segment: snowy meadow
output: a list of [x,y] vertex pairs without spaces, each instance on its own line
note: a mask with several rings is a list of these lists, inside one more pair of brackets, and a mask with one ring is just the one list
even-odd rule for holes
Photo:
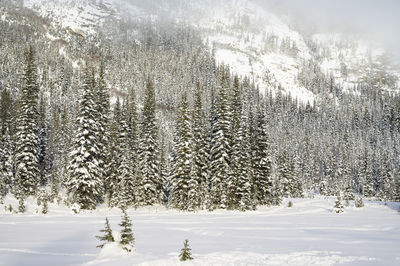
[[[0,265],[187,265],[399,265],[400,259],[398,248],[400,241],[400,216],[398,212],[399,203],[365,202],[365,208],[355,208],[352,201],[343,213],[338,214],[333,211],[335,198],[318,197],[314,199],[292,199],[293,204],[292,208],[287,208],[288,199],[280,206],[268,208],[261,207],[256,211],[244,212],[219,210],[212,212],[201,211],[194,213],[183,212],[157,207],[140,208],[136,210],[130,209],[128,213],[132,220],[136,251],[128,254],[115,245],[107,245],[102,249],[95,247],[100,243],[95,237],[104,226],[105,216],[109,219],[112,230],[116,232],[120,230],[121,211],[117,209],[99,208],[93,211],[74,214],[70,208],[57,207],[50,204],[48,215],[40,214],[40,208],[33,202],[27,204],[27,211],[23,214],[11,214],[3,208],[0,218]],[[185,239],[188,239],[194,260],[180,263],[178,255]]]

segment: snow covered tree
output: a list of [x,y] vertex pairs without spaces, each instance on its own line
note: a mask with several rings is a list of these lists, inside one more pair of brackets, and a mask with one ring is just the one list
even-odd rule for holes
[[211,131],[210,164],[211,186],[210,193],[210,197],[212,208],[227,208],[227,189],[229,181],[226,179],[230,175],[231,167],[230,169],[231,139],[231,109],[229,103],[229,83],[227,70],[223,69],[221,76],[221,84],[218,89],[218,93],[216,101],[215,116],[215,121],[212,125]]
[[23,84],[20,98],[18,104],[19,108],[16,120],[16,131],[15,138],[16,142],[15,159],[15,189],[16,197],[21,199],[27,196],[35,194],[39,183],[39,147],[38,124],[38,107],[39,87],[37,83],[37,73],[34,56],[34,49],[30,46],[26,56],[26,64],[23,79]]
[[115,240],[113,236],[111,228],[109,222],[108,218],[106,218],[105,224],[105,228],[99,231],[102,233],[104,233],[104,235],[100,236],[95,236],[101,241],[106,243],[101,243],[101,244],[95,247],[102,248],[103,248],[105,244],[112,242],[116,241]]
[[9,133],[8,127],[7,126],[0,142],[0,200],[8,194],[9,190],[12,185],[14,180],[13,169],[13,165],[12,146],[11,139]]
[[170,196],[170,204],[176,208],[183,210],[195,210],[199,205],[198,200],[199,200],[198,196],[199,185],[196,179],[192,178],[192,145],[193,137],[191,129],[191,120],[186,93],[184,92],[180,106],[177,121],[177,127],[176,154],[174,162],[174,170],[172,178],[172,190]]
[[190,195],[189,198],[196,198],[193,208],[200,208],[205,206],[208,196],[209,189],[208,178],[208,166],[207,164],[209,155],[208,154],[208,143],[206,138],[207,130],[208,129],[205,123],[205,117],[203,109],[202,98],[202,93],[199,81],[197,84],[194,103],[193,110],[192,126],[193,138],[193,148],[192,171],[191,177],[198,183],[198,187],[196,191],[196,195]]
[[334,207],[334,211],[337,213],[340,213],[344,211],[344,209],[343,205],[341,201],[341,196],[339,192],[337,195],[337,199],[336,199]]
[[96,121],[98,129],[97,130],[98,139],[97,143],[98,147],[99,169],[98,168],[100,178],[104,183],[106,176],[106,171],[105,167],[107,151],[107,145],[109,141],[109,126],[110,104],[110,97],[108,89],[106,84],[105,77],[105,73],[104,64],[102,61],[100,68],[99,75],[94,87],[94,95],[95,107],[97,115]]
[[355,197],[355,201],[354,203],[356,208],[360,208],[365,206],[364,205],[361,195],[360,197],[359,195]]
[[272,183],[271,179],[272,171],[272,162],[268,132],[266,125],[265,115],[263,110],[258,110],[256,121],[257,121],[253,134],[254,141],[252,143],[252,152],[251,159],[252,157],[253,180],[253,196],[256,200],[256,204],[263,205],[271,205],[271,195]]
[[120,178],[118,172],[121,162],[121,156],[119,139],[120,135],[121,115],[121,105],[118,97],[116,103],[114,107],[112,121],[111,119],[109,132],[110,132],[109,138],[109,142],[107,148],[107,153],[105,157],[106,172],[105,183],[104,185],[106,193],[106,197],[108,201],[108,205],[111,207],[117,206],[119,201],[119,190]]
[[130,150],[129,127],[127,121],[127,107],[125,102],[122,111],[119,129],[119,139],[120,163],[117,171],[119,182],[117,185],[118,190],[114,193],[118,198],[117,206],[121,208],[126,208],[133,205],[135,202],[135,193],[136,187],[134,171],[133,172],[132,165],[130,155],[131,155]]
[[79,104],[79,114],[76,121],[76,128],[75,137],[70,155],[71,160],[69,166],[69,179],[67,185],[68,194],[72,197],[72,201],[78,203],[81,209],[95,209],[97,204],[101,202],[104,191],[103,182],[99,173],[99,151],[97,143],[98,141],[98,132],[97,123],[94,121],[95,117],[94,89],[92,85],[90,72],[87,69],[85,77],[82,87],[82,95]]
[[290,166],[290,160],[287,151],[283,151],[281,155],[279,157],[279,167],[278,171],[279,177],[280,187],[282,191],[282,196],[285,197],[292,197],[292,196],[294,189],[295,184],[294,180]]
[[132,223],[125,209],[123,209],[123,214],[121,222],[121,223],[118,225],[122,227],[121,234],[121,238],[120,243],[123,249],[129,252],[131,252],[135,250],[135,241],[132,230]]
[[143,205],[152,205],[161,202],[160,197],[162,193],[162,182],[160,179],[158,169],[159,165],[158,158],[159,160],[158,151],[158,133],[156,117],[156,107],[155,92],[152,81],[149,77],[146,84],[145,99],[142,113],[141,130],[141,134],[139,146],[139,157],[140,163],[138,176],[139,180],[137,198],[137,202]]
[[189,243],[187,239],[184,242],[184,246],[181,250],[181,253],[179,255],[180,260],[183,261],[189,260],[193,260],[193,258],[191,252],[191,248],[189,247]]

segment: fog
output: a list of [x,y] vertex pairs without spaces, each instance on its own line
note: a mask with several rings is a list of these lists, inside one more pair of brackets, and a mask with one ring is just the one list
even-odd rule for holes
[[355,33],[359,34],[367,39],[378,42],[391,52],[400,57],[400,0],[299,0],[253,0],[267,9],[288,17],[305,29],[315,32],[341,32],[351,34]]
[[[364,39],[374,41],[379,45],[384,47],[400,60],[400,0],[248,0],[254,2],[268,10],[279,15],[284,16],[303,30],[310,33],[327,32],[338,32],[350,34],[356,34]],[[151,9],[154,13],[154,6],[168,6],[168,10],[178,11],[196,5],[202,5],[210,9],[214,5],[231,1],[237,3],[245,0],[147,0],[121,0],[133,3],[144,8]]]

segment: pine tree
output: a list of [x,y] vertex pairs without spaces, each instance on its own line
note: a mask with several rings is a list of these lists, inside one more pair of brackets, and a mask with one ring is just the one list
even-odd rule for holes
[[119,141],[120,149],[119,147],[121,161],[117,170],[118,176],[119,177],[118,192],[119,202],[118,200],[117,206],[121,208],[126,208],[133,205],[135,201],[135,192],[136,186],[134,172],[132,169],[132,164],[130,160],[130,150],[129,127],[127,121],[127,107],[125,103],[122,110],[120,125],[119,130]]
[[162,193],[162,182],[159,178],[158,171],[159,162],[158,164],[158,132],[156,120],[156,106],[155,93],[152,81],[148,78],[146,87],[145,100],[142,113],[141,132],[139,158],[140,159],[139,180],[137,197],[137,201],[143,205],[152,205],[161,201],[160,196]]
[[87,69],[85,79],[82,88],[82,94],[79,106],[79,114],[76,121],[76,132],[70,155],[71,160],[69,166],[69,179],[67,185],[68,194],[72,196],[72,200],[80,205],[80,209],[95,209],[97,204],[101,202],[104,192],[103,183],[98,171],[99,167],[99,150],[97,145],[98,139],[98,129],[94,120],[96,116],[94,98],[94,90],[90,73]]
[[134,251],[135,249],[135,240],[132,231],[131,226],[132,228],[132,223],[125,209],[123,209],[123,214],[121,223],[118,225],[122,227],[121,234],[121,238],[120,243],[123,249],[129,252]]
[[255,130],[253,134],[254,141],[252,143],[252,157],[253,179],[253,191],[256,202],[256,204],[263,205],[271,205],[271,195],[272,183],[271,179],[272,171],[272,161],[270,153],[270,148],[269,139],[266,126],[264,111],[259,109],[257,117],[257,122]]
[[9,190],[12,185],[14,180],[13,170],[13,166],[12,145],[11,140],[8,128],[6,128],[4,134],[2,135],[2,139],[0,143],[0,200],[8,194]]
[[342,213],[344,210],[344,208],[342,204],[341,199],[340,193],[338,193],[336,201],[335,200],[334,211],[337,213]]
[[279,179],[283,197],[291,197],[293,194],[293,188],[295,184],[291,170],[290,165],[290,160],[288,155],[286,151],[283,151],[281,155],[279,157]]
[[[128,110],[127,114],[128,116],[127,120],[128,126],[128,130],[129,152],[129,161],[131,173],[134,183],[133,187],[134,191],[133,192],[135,196],[137,194],[138,184],[137,171],[138,173],[138,142],[139,142],[138,138],[139,134],[138,129],[138,116],[137,111],[136,94],[134,89],[132,88],[130,91],[128,105]],[[135,197],[135,204],[137,204],[137,201]]]
[[39,88],[37,84],[37,79],[36,66],[34,60],[34,52],[32,47],[30,47],[27,53],[25,70],[23,78],[24,83],[19,101],[19,107],[16,124],[16,133],[15,138],[16,142],[15,159],[15,183],[16,187],[15,192],[17,198],[21,199],[27,196],[35,194],[39,183],[39,148],[38,123],[38,104]]
[[106,174],[105,183],[106,197],[108,201],[108,205],[111,207],[118,206],[120,199],[119,189],[120,179],[118,171],[121,163],[121,155],[119,139],[120,135],[121,118],[122,114],[120,102],[118,97],[113,111],[113,117],[111,121],[109,130],[110,134],[109,139],[109,143],[107,147],[107,152],[105,166],[106,164],[106,169],[105,176]]
[[116,241],[115,240],[112,234],[112,231],[109,222],[108,218],[106,218],[105,227],[105,228],[99,231],[102,233],[104,233],[104,235],[100,236],[96,236],[100,241],[105,242],[95,247],[102,248],[103,248],[105,244],[112,242]]
[[193,149],[192,178],[198,183],[198,187],[196,195],[190,195],[189,198],[196,200],[191,202],[193,202],[193,209],[205,207],[206,203],[206,199],[208,195],[209,191],[208,180],[208,166],[207,164],[209,155],[208,154],[208,143],[206,137],[207,132],[207,128],[205,122],[205,116],[203,110],[201,91],[201,87],[199,81],[197,84],[194,103],[193,110],[192,126],[193,138]]
[[222,70],[221,84],[218,89],[215,112],[215,122],[212,124],[210,157],[211,177],[211,182],[210,197],[213,208],[227,208],[228,199],[227,196],[227,189],[229,181],[227,178],[230,174],[231,168],[230,169],[231,139],[231,110],[229,104],[229,96],[228,92],[229,90],[228,77],[225,69]]
[[355,201],[354,203],[356,208],[359,208],[364,207],[364,204],[361,196],[357,196],[355,197]]
[[110,97],[107,86],[105,80],[105,74],[104,63],[102,62],[100,66],[99,76],[96,83],[93,79],[94,84],[95,92],[94,90],[95,97],[94,99],[95,103],[95,107],[97,115],[97,120],[96,118],[98,139],[97,143],[98,147],[99,169],[98,168],[100,178],[104,183],[106,176],[106,167],[107,145],[109,141],[109,126],[110,104]]
[[181,102],[177,119],[177,128],[176,153],[174,165],[174,172],[172,178],[172,189],[170,197],[171,206],[183,210],[194,210],[199,204],[194,201],[199,199],[197,198],[191,198],[198,196],[199,185],[196,179],[192,178],[192,145],[193,137],[191,129],[191,119],[188,107],[187,95],[184,92]]
[[191,255],[191,250],[189,246],[188,240],[186,239],[184,243],[184,247],[181,249],[181,253],[180,253],[179,257],[181,261],[192,260],[193,260],[192,253]]

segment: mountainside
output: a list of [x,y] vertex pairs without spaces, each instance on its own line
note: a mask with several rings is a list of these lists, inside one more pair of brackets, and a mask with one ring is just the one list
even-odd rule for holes
[[[302,82],[301,77],[305,65],[311,61],[327,76],[332,76],[338,84],[344,91],[357,93],[356,88],[359,83],[368,82],[371,78],[386,90],[395,91],[399,86],[400,72],[391,65],[383,49],[374,47],[371,42],[360,41],[355,37],[349,37],[339,33],[328,33],[304,34],[296,30],[288,21],[283,20],[249,0],[233,1],[228,0],[220,1],[202,1],[198,3],[194,1],[183,2],[179,1],[135,1],[113,0],[96,1],[92,0],[76,1],[72,0],[68,1],[54,0],[49,1],[35,0],[26,0],[24,5],[34,10],[43,18],[51,18],[53,27],[63,29],[69,34],[93,35],[105,23],[128,18],[132,21],[170,18],[176,22],[191,25],[200,33],[204,41],[210,48],[218,63],[223,63],[229,65],[232,72],[242,76],[247,76],[260,88],[261,92],[268,90],[276,91],[280,90],[293,96],[303,102],[312,102],[320,96],[309,89],[307,85]],[[48,33],[49,39],[56,38]]]

